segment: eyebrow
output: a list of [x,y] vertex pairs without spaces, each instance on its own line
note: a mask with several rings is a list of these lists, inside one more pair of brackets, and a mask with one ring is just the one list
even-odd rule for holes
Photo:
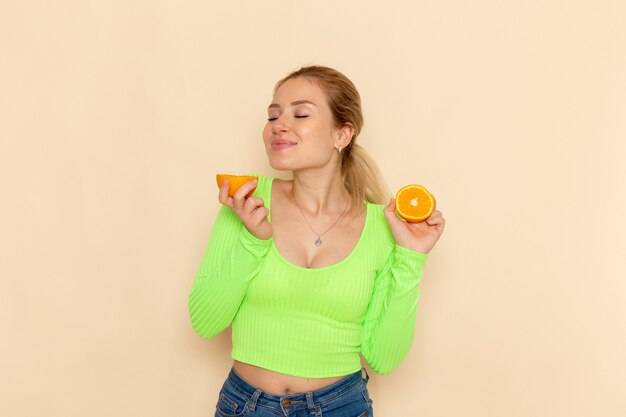
[[[293,106],[301,104],[311,104],[317,107],[317,105],[311,101],[307,100],[297,100],[290,103]],[[280,108],[281,106],[279,104],[273,103],[268,106],[268,110],[270,108]]]

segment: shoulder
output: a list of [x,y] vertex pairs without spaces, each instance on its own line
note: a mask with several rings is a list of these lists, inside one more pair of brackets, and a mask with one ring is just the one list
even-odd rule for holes
[[394,239],[386,217],[384,213],[384,209],[387,205],[381,204],[371,203],[367,203],[368,221],[368,225],[370,236],[391,246],[395,245],[395,239]]
[[277,177],[269,176],[264,175],[256,173],[246,174],[258,177],[258,184],[256,189],[253,194],[253,195],[261,198],[265,200],[269,199],[271,195],[272,189],[272,184],[276,181],[277,183],[281,183],[285,181]]
[[266,201],[272,198],[272,193],[274,193],[274,200],[280,199],[280,197],[291,189],[292,180],[287,180],[280,178],[257,174],[250,174],[259,178],[259,182],[256,189],[253,194],[254,196],[259,197]]
[[385,205],[367,202],[366,204],[368,209],[368,213],[371,213],[374,219],[375,218],[379,223],[382,219],[383,220],[387,223],[386,218],[384,212]]

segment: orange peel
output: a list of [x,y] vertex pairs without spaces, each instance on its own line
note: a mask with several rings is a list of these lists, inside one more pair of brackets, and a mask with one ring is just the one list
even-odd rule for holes
[[[242,186],[247,182],[253,180],[258,180],[257,176],[240,175],[220,174],[216,174],[216,180],[217,184],[220,188],[225,179],[229,181],[229,196],[234,197],[235,192]],[[253,190],[248,194],[250,195],[256,189],[256,185]]]

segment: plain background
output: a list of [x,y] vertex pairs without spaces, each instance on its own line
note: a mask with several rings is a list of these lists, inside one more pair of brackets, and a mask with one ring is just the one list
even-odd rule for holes
[[415,181],[431,189],[447,222],[445,232],[429,258],[422,283],[415,341],[406,360],[392,375],[371,374],[370,387],[377,416],[526,416],[609,417],[626,415],[626,296],[625,241],[626,33],[623,1],[348,1],[63,1],[1,0],[0,5],[0,335],[0,415],[9,417],[212,416],[217,393],[231,365],[229,330],[207,342],[193,332],[187,314],[187,296],[218,208],[216,172],[251,172],[287,176],[269,169],[260,138],[273,85],[280,77],[306,63],[336,67],[354,81],[362,94],[366,125],[359,142],[374,155],[392,191]]

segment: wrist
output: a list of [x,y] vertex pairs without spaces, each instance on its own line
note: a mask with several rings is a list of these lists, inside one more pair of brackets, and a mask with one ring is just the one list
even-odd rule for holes
[[269,242],[272,237],[271,229],[270,231],[252,231],[243,224],[242,231],[242,235],[247,239],[253,241],[257,243],[265,242]]
[[396,244],[396,247],[403,251],[410,253],[413,253],[421,255],[428,256],[430,249],[417,245],[406,246],[401,244]]

